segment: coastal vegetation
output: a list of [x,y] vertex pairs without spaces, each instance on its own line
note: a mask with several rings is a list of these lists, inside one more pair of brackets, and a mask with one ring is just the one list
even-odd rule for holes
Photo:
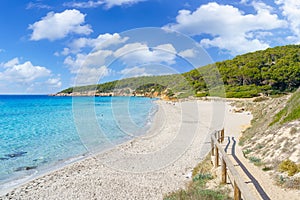
[[[133,94],[138,93],[142,94],[146,91],[153,93],[160,93],[164,89],[168,88],[174,96],[183,97],[194,95],[198,97],[207,96],[219,96],[231,98],[246,98],[258,96],[261,94],[272,95],[295,91],[300,85],[300,45],[287,45],[249,53],[237,56],[233,59],[219,62],[198,68],[185,73],[159,76],[148,76],[129,78],[100,84],[76,87],[66,89],[60,92],[64,94],[75,92],[94,91],[101,93],[105,93],[112,92],[116,90],[129,89]],[[224,85],[225,93],[222,92],[223,83]]]
[[270,126],[271,126],[279,122],[281,124],[283,124],[300,118],[300,90],[298,90],[298,91],[294,93],[288,101],[284,108],[281,110],[274,116],[273,120],[270,124]]
[[235,104],[237,107],[241,107],[252,112],[253,116],[251,127],[244,131],[240,139],[239,143],[243,148],[244,156],[250,160],[248,161],[265,171],[271,171],[274,179],[279,185],[289,188],[300,189],[300,167],[299,146],[300,140],[299,136],[300,132],[300,89],[291,94],[278,97],[275,98],[259,97],[257,99],[245,101],[241,101]]
[[213,167],[211,161],[211,156],[209,153],[204,160],[197,165],[194,169],[192,173],[192,181],[190,182],[189,183],[185,189],[180,189],[169,194],[164,197],[164,200],[186,200],[191,199],[212,200],[227,200],[232,198],[228,196],[229,192],[225,188],[220,185],[212,189],[208,188],[208,182],[213,181],[214,177],[212,173],[212,169]]

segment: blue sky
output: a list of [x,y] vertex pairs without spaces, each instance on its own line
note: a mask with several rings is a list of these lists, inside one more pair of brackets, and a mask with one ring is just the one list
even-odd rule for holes
[[[214,1],[200,0],[71,0],[67,1],[57,0],[0,0],[0,93],[4,94],[31,93],[54,93],[74,85],[82,85],[108,81],[126,77],[146,75],[154,75],[185,72],[197,66],[211,62],[230,59],[237,55],[276,46],[290,44],[300,44],[300,1],[292,0],[218,0]],[[156,27],[151,29],[143,27]]]

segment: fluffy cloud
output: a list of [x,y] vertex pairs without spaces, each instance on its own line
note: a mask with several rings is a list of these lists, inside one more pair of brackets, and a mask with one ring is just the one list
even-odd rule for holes
[[111,56],[113,54],[112,51],[106,50],[99,50],[88,54],[83,54],[81,53],[77,54],[75,58],[74,58],[71,56],[66,57],[64,61],[64,64],[68,66],[70,70],[71,73],[78,73],[78,69],[79,70],[82,68],[91,68],[104,65],[106,61],[107,57]]
[[[108,69],[107,64],[115,59],[119,59],[126,67],[118,73],[125,77],[140,76],[145,76],[155,74],[154,72],[146,71],[145,72],[146,68],[134,67],[130,68],[130,66],[134,66],[152,63],[158,63],[171,64],[175,63],[176,55],[176,49],[170,44],[164,44],[153,47],[149,47],[147,44],[137,43],[129,43],[119,47],[116,51],[102,49],[96,50],[90,54],[78,53],[74,56],[69,55],[65,58],[64,63],[69,69],[71,73],[77,75],[76,80],[76,84],[95,84],[100,79],[111,74],[113,72],[112,69]],[[109,40],[108,44],[117,43],[119,44],[125,38],[121,39],[118,35],[115,40]],[[87,45],[84,41],[85,45],[77,45],[81,47]]]
[[83,8],[94,8],[98,7],[102,5],[105,5],[106,8],[110,8],[115,6],[130,5],[140,2],[145,1],[147,0],[98,0],[96,1],[90,0],[86,2],[72,2],[66,3],[63,5],[68,7]]
[[192,58],[196,56],[196,53],[194,49],[188,49],[184,50],[178,53],[178,55],[183,57],[184,58]]
[[285,16],[287,18],[289,25],[289,27],[294,35],[294,37],[290,37],[290,39],[294,40],[294,42],[300,43],[300,5],[300,1],[292,0],[276,0],[275,3],[280,6],[283,16]]
[[50,86],[48,87],[59,88],[63,85],[62,84],[61,79],[59,78],[50,78],[45,82]]
[[46,67],[33,65],[29,60],[21,64],[19,58],[15,58],[7,62],[0,64],[0,93],[10,93],[13,91],[19,93],[25,93],[29,92],[30,93],[35,92],[42,93],[53,92],[53,90],[56,90],[62,86],[61,80],[59,76],[55,77],[55,75],[48,69]]
[[245,14],[237,8],[230,5],[221,5],[214,2],[205,5],[201,5],[198,9],[193,12],[188,10],[180,10],[178,15],[176,18],[176,24],[170,24],[164,27],[166,28],[176,30],[187,34],[193,36],[204,34],[209,34],[212,38],[203,39],[200,43],[208,47],[213,46],[227,50],[232,54],[239,54],[260,49],[267,48],[269,45],[265,42],[256,38],[254,33],[252,37],[249,37],[249,33],[264,30],[271,30],[284,27],[287,25],[285,21],[279,19],[277,15],[271,13],[272,8],[263,3],[253,3],[252,5],[256,11],[256,14]]
[[23,83],[29,83],[35,81],[35,80],[43,77],[47,77],[51,75],[51,71],[44,67],[39,66],[35,66],[29,61],[26,62],[22,64],[19,63],[18,59],[14,59],[10,61],[9,61],[3,65],[7,68],[2,72],[0,72],[0,81],[5,81]]
[[77,10],[73,9],[74,10],[65,10],[64,12],[58,13],[50,12],[44,17],[40,20],[31,25],[29,25],[29,29],[33,30],[31,36],[31,40],[37,41],[43,39],[48,39],[52,41],[54,40],[63,38],[70,34],[77,34],[88,35],[93,31],[89,25],[83,25],[85,21],[85,15],[81,13]]
[[160,63],[173,64],[175,63],[176,55],[176,50],[171,44],[167,44],[159,45],[155,47],[151,48],[146,45],[147,44],[137,43],[129,43],[120,48],[114,52],[114,56],[119,59],[123,61],[123,63],[131,66],[136,65],[138,65],[150,63]]
[[14,58],[11,60],[5,63],[1,63],[1,66],[6,67],[4,68],[12,67],[19,64],[19,58],[15,57],[17,58]]
[[107,58],[113,54],[112,51],[106,50],[99,50],[88,54],[83,54],[81,53],[77,54],[75,58],[71,57],[73,56],[68,56],[64,61],[64,63],[69,69],[72,74],[76,74],[75,83],[77,85],[95,84],[104,77],[109,75],[112,71],[106,67],[105,64]]
[[123,78],[128,77],[133,77],[144,76],[148,76],[152,74],[146,73],[146,68],[144,67],[138,67],[136,66],[131,68],[126,68],[120,71],[120,74],[124,75],[123,76]]
[[68,45],[68,48],[65,48],[61,54],[64,55],[66,55],[70,53],[76,53],[80,52],[83,48],[90,48],[101,49],[106,48],[112,45],[115,45],[123,43],[127,41],[128,39],[128,37],[123,38],[117,33],[111,34],[107,33],[105,34],[101,34],[96,38],[95,39],[91,38],[86,38],[82,37],[74,40]]
[[153,49],[165,51],[169,52],[173,54],[176,54],[177,53],[176,50],[172,44],[161,44],[163,45],[159,45],[153,48]]
[[105,0],[106,6],[108,8],[110,8],[114,6],[130,5],[140,2],[145,1],[147,0]]
[[75,81],[75,85],[82,85],[95,84],[99,82],[102,78],[109,75],[111,71],[111,70],[106,67],[107,66],[102,66],[100,67],[81,67],[77,74],[76,75]]

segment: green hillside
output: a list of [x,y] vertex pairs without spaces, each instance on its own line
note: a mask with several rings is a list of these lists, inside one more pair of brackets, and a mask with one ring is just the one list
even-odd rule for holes
[[269,125],[272,125],[278,122],[281,124],[295,120],[300,119],[300,89],[294,93],[288,101],[284,108],[274,116],[272,123]]
[[130,88],[134,90],[141,88],[145,90],[154,92],[163,88],[170,88],[174,94],[185,96],[191,95],[200,96],[225,96],[222,93],[222,82],[226,92],[226,97],[252,97],[257,96],[261,93],[268,94],[275,94],[294,91],[300,86],[300,45],[287,45],[264,50],[237,56],[231,60],[217,62],[213,65],[209,65],[198,68],[182,74],[131,78],[101,84],[71,88],[61,91],[61,93],[70,93],[73,91],[81,91],[96,90],[99,92],[111,92],[115,89]]

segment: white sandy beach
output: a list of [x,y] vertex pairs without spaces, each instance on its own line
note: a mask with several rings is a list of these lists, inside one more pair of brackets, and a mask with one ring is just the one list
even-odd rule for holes
[[[71,164],[61,169],[47,174],[14,189],[0,199],[162,199],[163,195],[173,191],[179,188],[183,188],[190,179],[192,169],[203,159],[210,149],[209,134],[214,129],[219,129],[225,126],[225,132],[230,131],[239,132],[246,125],[250,123],[251,115],[244,113],[233,114],[229,111],[230,107],[226,104],[221,102],[195,101],[180,102],[175,105],[162,101],[157,101],[159,108],[150,131],[146,135],[120,145],[115,148],[80,161]],[[223,125],[224,115],[227,122]]]

